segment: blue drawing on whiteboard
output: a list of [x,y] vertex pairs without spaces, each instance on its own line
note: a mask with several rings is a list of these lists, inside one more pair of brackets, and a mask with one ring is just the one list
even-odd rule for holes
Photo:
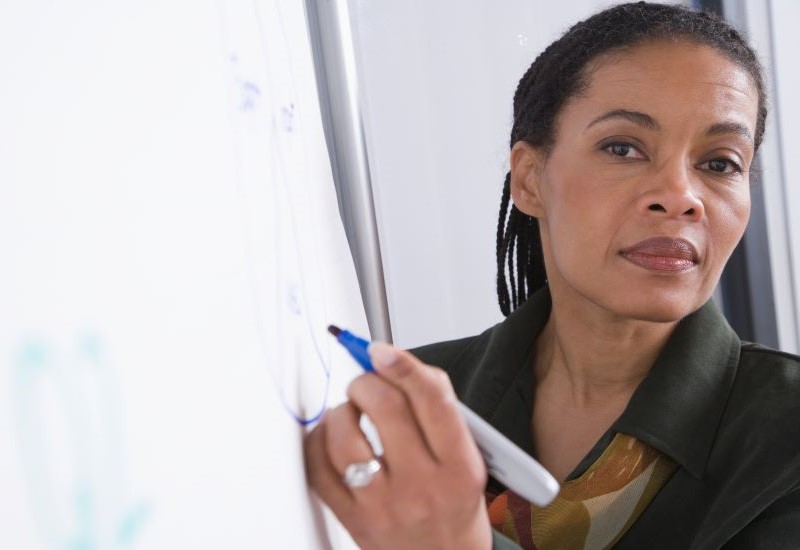
[[290,311],[295,315],[301,316],[303,312],[300,305],[300,298],[299,294],[300,290],[296,285],[292,285],[288,290],[287,301],[287,306]]
[[300,103],[290,48],[279,4],[267,19],[260,16],[258,2],[249,6],[226,4],[227,19],[222,26],[230,72],[230,115],[234,141],[235,177],[240,196],[249,267],[253,312],[261,337],[262,353],[284,408],[295,421],[302,425],[314,424],[326,410],[331,373],[331,341],[326,332],[328,320],[325,287],[326,277],[319,258],[319,232],[325,229],[315,226],[313,215],[313,163],[321,160],[310,157],[303,130],[303,118],[320,114],[304,112]]
[[129,496],[122,440],[120,401],[114,374],[103,357],[100,343],[96,336],[87,333],[78,339],[76,347],[69,356],[60,355],[40,338],[31,339],[22,345],[13,364],[13,417],[16,423],[18,445],[33,518],[45,548],[53,550],[96,550],[132,548],[150,513],[149,505],[133,502]]
[[294,104],[290,103],[289,105],[281,108],[281,126],[285,132],[290,133],[294,131]]
[[241,94],[240,103],[240,110],[245,111],[249,111],[256,108],[256,104],[261,93],[257,85],[251,82],[245,82],[240,83],[240,90]]

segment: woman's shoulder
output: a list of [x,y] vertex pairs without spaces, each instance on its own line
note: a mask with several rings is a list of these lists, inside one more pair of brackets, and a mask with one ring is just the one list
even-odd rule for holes
[[775,349],[756,343],[749,342],[743,340],[741,346],[741,357],[740,362],[749,366],[769,366],[792,369],[800,369],[800,356],[787,352]]
[[788,437],[796,442],[792,445],[800,458],[800,356],[777,350],[761,345],[743,341],[736,372],[723,419],[726,427],[741,430],[741,436],[754,441],[770,444],[769,440],[781,440]]
[[754,343],[742,341],[740,356],[734,387],[734,392],[739,394],[748,401],[757,400],[763,400],[764,409],[773,406],[785,406],[800,407],[800,356]]
[[748,437],[756,438],[792,436],[798,441],[797,449],[800,453],[800,356],[774,349],[758,344],[742,341],[738,364],[723,418],[724,423],[749,432]]
[[[800,356],[743,341],[736,372],[708,463],[708,477],[718,489],[721,498],[736,505],[742,512],[749,511],[755,515],[763,513],[787,499],[792,499],[795,513],[800,486],[800,395]],[[725,521],[733,521],[739,512],[731,513],[728,506]]]
[[800,482],[800,356],[747,342],[742,342],[740,355],[735,377],[725,408],[717,438],[717,458],[726,463],[735,455],[752,466],[749,471],[760,472],[759,476],[783,475],[781,489],[797,486]]

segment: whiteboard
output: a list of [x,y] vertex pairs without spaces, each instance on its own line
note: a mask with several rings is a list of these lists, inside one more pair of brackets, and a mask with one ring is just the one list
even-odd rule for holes
[[324,332],[330,322],[368,334],[353,267],[340,222],[321,125],[302,3],[292,0],[132,0],[123,2],[26,0],[0,7],[0,304],[0,548],[315,548],[353,544],[308,492],[303,471],[302,436],[326,407],[340,401],[357,368]]

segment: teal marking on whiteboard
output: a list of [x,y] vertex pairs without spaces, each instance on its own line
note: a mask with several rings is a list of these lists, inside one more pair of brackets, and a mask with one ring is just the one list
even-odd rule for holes
[[28,491],[28,503],[34,523],[45,548],[55,550],[125,549],[133,547],[150,513],[149,505],[134,502],[127,493],[128,483],[125,472],[119,409],[121,405],[114,373],[104,356],[101,339],[95,333],[85,333],[77,338],[69,354],[60,353],[39,336],[22,343],[12,364],[14,378],[12,402],[22,468]]
[[140,504],[136,507],[132,508],[128,514],[121,520],[117,536],[119,541],[124,545],[131,545],[141,529],[144,523],[150,514],[150,507],[145,504]]

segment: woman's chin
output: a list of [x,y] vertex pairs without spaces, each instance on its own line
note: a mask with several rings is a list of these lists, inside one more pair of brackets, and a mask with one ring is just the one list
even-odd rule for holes
[[608,308],[619,316],[641,321],[660,323],[670,323],[679,321],[701,307],[708,299],[704,297],[700,298],[696,297],[690,298],[679,296],[640,297],[642,299],[626,299],[622,303],[613,305]]

